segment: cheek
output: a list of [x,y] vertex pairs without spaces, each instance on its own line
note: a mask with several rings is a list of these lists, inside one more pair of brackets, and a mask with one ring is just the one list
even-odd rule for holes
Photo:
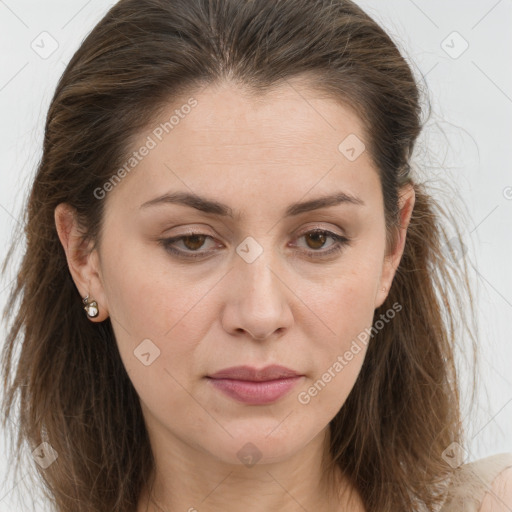
[[376,261],[369,258],[364,259],[354,253],[351,257],[346,259],[340,267],[338,272],[331,272],[328,280],[324,281],[320,286],[309,286],[307,292],[307,304],[313,311],[318,312],[318,316],[324,323],[326,334],[330,333],[339,342],[335,344],[338,349],[343,347],[347,340],[355,336],[371,323],[374,314],[375,292],[379,281],[380,269]]
[[[374,314],[374,306],[375,292],[380,270],[377,263],[377,258],[353,257],[345,260],[345,268],[340,271],[340,276],[319,287],[309,287],[307,305],[315,313],[319,320],[311,321],[312,314],[304,316],[299,322],[309,326],[307,336],[312,345],[313,376],[299,392],[298,401],[311,411],[317,408],[319,414],[335,415],[346,399],[353,387],[361,369],[369,342]],[[312,329],[315,323],[317,330]]]
[[126,243],[126,248],[109,251],[104,264],[105,286],[108,298],[109,313],[125,330],[132,337],[141,338],[152,337],[159,338],[167,334],[171,336],[175,327],[200,301],[214,283],[203,279],[196,280],[186,276],[191,273],[181,269],[176,265],[172,265],[163,248],[155,243],[152,245],[133,242]]
[[[179,381],[181,375],[187,375],[187,362],[192,361],[191,353],[202,335],[201,328],[205,323],[205,319],[198,318],[196,310],[204,310],[201,306],[201,300],[208,292],[212,285],[201,281],[192,285],[184,282],[178,270],[170,274],[168,268],[158,264],[148,264],[148,255],[131,248],[105,259],[105,286],[108,298],[109,313],[120,353],[125,367],[136,385],[151,387],[151,382],[161,385],[172,379],[170,372]],[[165,259],[159,257],[158,262]]]

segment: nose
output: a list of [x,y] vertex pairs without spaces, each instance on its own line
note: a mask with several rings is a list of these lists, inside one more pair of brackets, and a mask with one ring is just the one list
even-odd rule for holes
[[293,320],[293,316],[290,306],[290,298],[294,295],[286,285],[282,274],[273,263],[265,250],[258,258],[250,263],[241,258],[236,261],[234,267],[228,275],[229,280],[226,284],[227,290],[227,298],[223,312],[222,323],[225,330],[231,334],[239,336],[243,333],[247,333],[252,339],[263,341],[277,335],[281,336],[291,327]]

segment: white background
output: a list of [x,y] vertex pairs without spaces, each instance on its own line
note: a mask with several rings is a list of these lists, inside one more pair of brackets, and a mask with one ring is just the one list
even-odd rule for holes
[[[359,4],[388,30],[414,68],[417,77],[424,77],[433,106],[433,113],[419,142],[415,158],[422,163],[426,178],[430,181],[442,176],[451,181],[468,210],[461,223],[472,266],[472,277],[478,285],[478,302],[481,390],[478,406],[466,423],[470,440],[470,449],[466,461],[501,452],[512,452],[512,340],[509,323],[512,319],[512,241],[512,173],[511,169],[512,123],[512,75],[511,71],[512,25],[512,0],[358,0]],[[2,260],[10,239],[11,231],[20,217],[20,208],[41,153],[44,120],[57,80],[82,40],[114,2],[102,0],[0,0],[0,35],[1,47],[0,86],[0,243]],[[3,482],[6,474],[4,436],[0,430],[0,512],[21,512],[29,509],[20,503],[11,482]],[[38,43],[45,30],[58,42],[58,49],[46,59],[41,58],[30,46]],[[4,305],[9,281],[15,276],[11,273],[0,282],[0,307]],[[455,58],[464,45],[464,39],[470,45],[463,54]],[[0,344],[4,341],[5,325],[0,330]],[[37,489],[30,489],[30,494],[37,495]]]

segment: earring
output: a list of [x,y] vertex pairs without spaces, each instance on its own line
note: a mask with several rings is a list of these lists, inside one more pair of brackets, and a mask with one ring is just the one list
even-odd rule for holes
[[96,301],[89,301],[89,295],[88,295],[83,299],[84,309],[87,313],[88,317],[93,318],[97,316],[98,316],[99,312],[98,305]]

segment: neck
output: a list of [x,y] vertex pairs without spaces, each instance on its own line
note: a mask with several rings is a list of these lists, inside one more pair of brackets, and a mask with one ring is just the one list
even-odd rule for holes
[[289,512],[300,510],[314,510],[320,512],[345,511],[364,511],[359,496],[349,481],[328,458],[330,454],[326,447],[327,440],[324,434],[314,439],[299,453],[282,462],[248,467],[241,465],[227,465],[215,460],[211,460],[203,454],[197,460],[192,457],[181,459],[175,452],[174,457],[155,457],[155,468],[141,496],[137,512],[174,512],[178,511],[197,512],[204,510],[230,512],[239,511],[241,507],[250,512],[266,512],[270,510]]

